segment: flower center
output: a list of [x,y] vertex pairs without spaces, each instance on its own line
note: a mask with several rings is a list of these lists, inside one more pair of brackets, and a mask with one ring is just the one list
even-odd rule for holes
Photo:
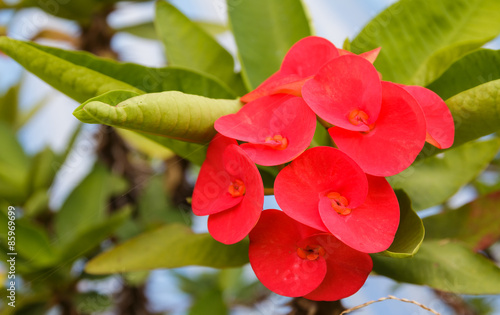
[[246,190],[245,186],[242,180],[237,179],[231,183],[228,188],[228,192],[232,195],[230,196],[235,197],[233,198],[239,197],[245,194]]
[[351,209],[347,207],[349,203],[347,199],[343,196],[336,192],[331,192],[326,195],[330,199],[332,208],[339,214],[342,215],[347,215],[351,213]]
[[321,256],[322,258],[325,254],[325,249],[322,247],[318,245],[308,245],[304,248],[297,248],[297,253],[300,258],[305,259],[312,261],[316,260]]
[[355,109],[350,112],[348,116],[348,119],[350,123],[356,126],[362,125],[366,125],[369,129],[370,131],[374,128],[374,124],[369,125],[368,122],[369,117],[368,114],[361,110],[357,109]]
[[277,150],[282,150],[286,149],[288,145],[288,141],[287,138],[286,138],[281,135],[273,135],[275,136],[266,137],[265,141],[268,145]]

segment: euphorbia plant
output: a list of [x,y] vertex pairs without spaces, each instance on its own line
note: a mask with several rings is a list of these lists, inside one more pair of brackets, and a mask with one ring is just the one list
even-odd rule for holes
[[[228,13],[241,64],[242,73],[234,73],[234,59],[217,41],[166,2],[158,1],[156,25],[165,44],[170,66],[156,69],[117,63],[87,55],[0,37],[0,49],[57,88],[83,103],[74,114],[85,123],[102,123],[135,131],[201,166],[192,200],[193,213],[208,216],[208,234],[196,235],[176,226],[146,233],[92,260],[86,267],[89,273],[104,273],[195,264],[220,268],[251,264],[262,283],[279,294],[331,301],[349,296],[361,287],[373,265],[374,271],[400,281],[421,284],[456,293],[483,294],[500,293],[500,270],[472,249],[484,249],[500,238],[499,228],[481,224],[487,211],[462,211],[437,215],[425,220],[428,233],[425,241],[423,223],[414,211],[443,204],[464,185],[470,184],[493,159],[500,146],[498,139],[475,140],[499,130],[498,99],[495,94],[500,86],[499,52],[477,48],[500,33],[499,1],[431,1],[405,0],[387,9],[341,49],[326,39],[312,35],[300,1],[248,0],[229,4]],[[167,245],[155,247],[140,261],[132,254],[138,245],[158,240],[161,235]],[[264,194],[274,195],[281,210],[262,210]],[[499,208],[493,197],[480,196],[476,203],[488,205],[495,214]],[[73,81],[57,80],[63,74],[73,75]],[[472,280],[467,274],[470,269],[480,270]],[[453,219],[456,213],[465,213],[462,221]],[[311,273],[303,266],[315,266],[317,273]],[[270,12],[280,12],[280,18],[266,15]],[[451,257],[462,264],[446,264]],[[442,232],[441,226],[459,233]],[[455,14],[442,13],[444,6]],[[185,36],[184,26],[193,33]]]

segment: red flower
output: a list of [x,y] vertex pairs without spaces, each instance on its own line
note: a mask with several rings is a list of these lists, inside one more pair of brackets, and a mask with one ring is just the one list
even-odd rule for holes
[[208,224],[209,231],[213,238],[220,242],[227,244],[235,243],[243,239],[250,231],[258,221],[263,205],[264,196],[262,180],[257,168],[242,149],[237,145],[236,141],[217,134],[208,146],[207,157],[202,166],[194,190],[192,200],[193,213],[200,216],[209,215]]
[[300,40],[292,46],[286,55],[282,63],[280,70],[275,73],[266,80],[253,91],[240,98],[242,102],[247,103],[263,96],[282,93],[295,95],[296,96],[301,96],[301,89],[304,82],[310,79],[321,67],[325,63],[339,55],[337,48],[330,42],[323,38],[314,36],[310,36]]
[[418,86],[408,86],[400,85],[413,96],[419,104],[422,109],[425,116],[427,129],[426,136],[426,142],[427,142],[440,149],[444,149],[448,148],[453,144],[454,138],[454,130],[455,132],[453,118],[449,109],[445,102],[434,92],[426,88]]
[[255,163],[268,166],[281,164],[290,161],[302,153],[309,145],[314,135],[316,124],[316,116],[303,100],[302,98],[283,94],[262,97],[243,106],[236,114],[227,115],[220,118],[215,122],[215,129],[222,134],[229,137],[248,142],[240,146],[251,158]]
[[280,210],[267,210],[262,213],[261,218],[256,226],[250,233],[249,257],[251,266],[259,280],[269,289],[279,294],[292,297],[303,296],[308,299],[333,301],[347,297],[358,291],[364,283],[372,268],[372,262],[369,255],[355,250],[347,246],[331,235],[306,226],[290,218]]
[[362,252],[370,253],[379,252],[387,249],[393,241],[399,224],[399,205],[393,189],[384,178],[366,175],[356,163],[340,150],[329,147],[316,147],[306,151],[278,174],[274,184],[276,201],[286,214],[298,221],[313,228],[330,233],[349,246]]
[[413,162],[425,143],[426,131],[425,117],[420,107],[413,97],[404,89],[390,82],[381,82],[376,70],[370,62],[358,56],[352,55],[345,55],[334,59],[321,68],[314,78],[305,83],[302,90],[303,98],[316,114],[328,122],[334,125],[329,131],[336,145],[357,162],[366,173],[378,176],[388,176],[396,174],[408,167]]

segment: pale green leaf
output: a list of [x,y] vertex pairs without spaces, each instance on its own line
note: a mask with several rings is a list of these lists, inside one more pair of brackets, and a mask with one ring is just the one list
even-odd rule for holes
[[491,81],[500,79],[500,50],[479,49],[463,57],[451,65],[438,79],[431,83],[428,87],[439,95],[445,100],[461,92]]
[[[424,85],[433,80],[432,76],[437,75],[445,69],[468,50],[477,48],[482,44],[495,37],[500,33],[500,2],[496,0],[402,0],[392,5],[368,23],[351,44],[352,52],[359,53],[379,47],[383,47],[375,63],[378,71],[382,73],[384,80],[392,81],[405,84],[417,84]],[[444,55],[453,58],[443,59]],[[438,68],[432,70],[433,65]]]
[[292,45],[302,38],[312,35],[309,24],[301,0],[290,0],[286,1],[274,0],[249,0],[231,1],[227,0],[227,4],[230,23],[237,45],[242,66],[242,72],[245,83],[250,90],[255,88],[262,82],[279,69],[285,55]]
[[208,234],[194,234],[186,225],[171,224],[142,234],[119,245],[97,256],[86,265],[86,272],[92,274],[105,274],[164,268],[173,268],[191,265],[195,265],[219,268],[242,266],[248,262],[248,241],[243,241],[233,245],[225,245],[216,241]]
[[[138,132],[137,133],[140,137],[149,139],[161,145],[162,146],[170,149],[180,156],[198,165],[202,164],[204,160],[206,151],[206,146],[202,146],[198,144],[176,140],[171,138]],[[112,91],[91,99],[79,106],[74,112],[75,117],[84,122],[91,123],[98,123],[95,119],[82,110],[85,104],[91,102],[101,102],[112,106],[116,106],[121,102],[133,97],[140,95],[129,91]]]
[[[74,115],[83,122],[90,123],[99,123],[121,128],[174,138],[180,140],[203,143],[209,142],[216,133],[213,124],[221,116],[237,112],[241,107],[241,103],[237,100],[212,99],[201,96],[185,94],[177,91],[168,91],[159,93],[151,93],[135,96],[119,102],[114,101],[109,104],[102,101],[91,100],[84,103],[74,111]],[[109,95],[121,95],[121,94],[107,94]]]
[[422,285],[426,285],[439,290],[463,294],[500,294],[500,269],[492,262],[483,256],[475,253],[461,244],[443,241],[424,241],[421,246],[419,252],[412,258],[401,259],[379,256],[372,256],[374,264],[374,271],[379,274],[386,276],[398,281]]
[[485,141],[467,143],[455,148],[443,152],[441,156],[434,156],[415,163],[404,171],[396,175],[389,177],[388,180],[394,189],[403,189],[409,196],[412,201],[414,210],[422,210],[443,203],[454,194],[462,187],[474,179],[490,162],[494,158],[500,147],[500,139],[495,138]]
[[422,221],[412,208],[411,202],[407,195],[402,190],[397,190],[396,193],[400,208],[400,223],[394,240],[390,247],[385,251],[380,253],[382,255],[398,258],[405,258],[410,257],[416,254],[424,238],[425,231]]
[[167,61],[169,65],[189,68],[204,73],[208,73],[216,77],[229,86],[236,92],[241,95],[246,93],[241,76],[234,74],[234,61],[232,55],[224,48],[210,35],[196,23],[192,21],[181,12],[173,5],[165,1],[158,1],[156,4],[156,11],[155,24],[159,37],[164,45],[167,57]]
[[427,239],[446,239],[459,240],[472,250],[476,251],[486,249],[500,238],[500,231],[499,227],[500,217],[500,192],[497,192],[481,197],[455,210],[451,210],[431,216],[427,217],[423,220],[427,231],[426,236]]

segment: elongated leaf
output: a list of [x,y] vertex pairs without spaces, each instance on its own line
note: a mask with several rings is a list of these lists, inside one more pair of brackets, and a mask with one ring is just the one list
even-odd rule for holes
[[387,179],[395,189],[403,189],[409,196],[413,203],[414,209],[420,210],[443,203],[463,186],[474,179],[490,162],[498,151],[500,147],[500,139],[496,138],[485,141],[468,143],[453,149],[444,152],[442,157],[438,156],[431,157],[419,162],[415,163],[404,171]]
[[80,65],[126,83],[146,92],[157,92],[175,90],[190,94],[200,95],[212,98],[227,98],[232,99],[236,96],[225,85],[216,78],[208,74],[202,74],[193,70],[180,67],[151,68],[132,63],[123,63],[104,58],[97,57],[87,52],[81,51],[68,51],[52,47],[44,46],[31,42],[26,43],[32,46],[78,65]]
[[220,268],[241,266],[248,262],[248,241],[243,241],[233,245],[225,245],[216,241],[208,234],[193,234],[189,228],[183,225],[172,224],[164,226],[158,229],[144,233],[137,237],[123,243],[91,260],[86,266],[85,271],[92,274],[104,274],[145,270],[160,268],[173,268],[191,265],[195,265]]
[[240,75],[234,74],[234,61],[232,55],[228,52],[211,36],[204,31],[199,25],[192,21],[171,4],[165,1],[158,1],[156,4],[156,12],[155,25],[160,38],[164,44],[169,65],[184,67],[213,75],[229,86],[236,92],[241,95],[247,93]]
[[[383,47],[375,63],[376,68],[382,73],[385,80],[406,84],[413,84],[426,85],[436,78],[425,77],[435,71],[436,75],[465,53],[480,46],[500,33],[500,1],[493,0],[402,0],[389,7],[369,23],[351,43],[352,52],[359,53],[379,47]],[[436,72],[432,67],[438,67]]]
[[431,83],[428,87],[439,95],[445,100],[461,92],[478,86],[487,82],[500,79],[500,50],[480,49],[465,56],[454,63],[435,81]]
[[300,0],[241,0],[239,1],[227,1],[229,18],[239,52],[242,68],[243,77],[248,88],[253,89],[279,69],[282,61],[286,53],[293,44],[302,38],[310,35],[311,31],[302,4]]
[[174,156],[175,154],[174,152],[157,143],[142,136],[135,132],[129,130],[123,129],[116,129],[119,135],[123,138],[133,147],[137,150],[146,155],[150,157],[165,160]]
[[58,90],[80,102],[82,102],[89,98],[111,90],[121,89],[141,93],[140,90],[128,84],[105,75],[90,69],[70,62],[38,49],[31,45],[5,37],[0,37],[0,49],[19,63],[24,67]]
[[[164,136],[187,141],[203,143],[209,142],[216,133],[213,124],[221,116],[237,112],[241,107],[241,103],[237,100],[210,99],[202,96],[190,95],[175,91],[169,91],[158,93],[150,93],[133,97],[117,103],[115,99],[110,104],[101,101],[91,100],[84,103],[74,111],[74,115],[83,122],[90,123],[100,123],[112,126]],[[108,93],[108,96],[122,96],[118,93]]]
[[35,155],[33,159],[30,177],[31,189],[33,191],[40,189],[45,189],[47,190],[50,186],[56,174],[57,169],[53,168],[57,159],[56,155],[48,146],[41,151]]
[[424,238],[424,226],[420,217],[416,214],[412,208],[411,202],[407,195],[401,189],[396,192],[400,208],[400,223],[394,241],[388,249],[380,254],[383,255],[398,258],[404,258],[411,257],[416,254]]
[[[131,63],[121,63],[111,60],[97,57],[87,52],[68,51],[56,48],[39,45],[35,43],[18,41],[5,37],[0,37],[0,49],[17,61],[28,70],[55,88],[80,102],[113,90],[126,90],[138,93],[149,92],[157,92],[169,90],[176,90],[191,94],[201,95],[213,98],[234,98],[235,96],[221,83],[217,79],[186,69],[169,67],[165,68],[150,68]],[[54,64],[56,68],[46,67],[47,64]]]
[[422,285],[426,285],[444,291],[465,294],[496,294],[500,293],[500,269],[493,263],[482,255],[474,253],[469,249],[458,243],[435,241],[424,241],[419,251],[414,257],[405,259],[396,259],[388,257],[378,256],[372,256],[374,264],[374,271],[380,274],[399,281]]
[[[181,141],[166,137],[137,132],[137,134],[141,137],[149,139],[165,147],[170,149],[180,156],[198,165],[202,164],[204,160],[206,152],[206,147],[193,143]],[[101,102],[112,106],[116,106],[121,102],[133,97],[140,95],[129,91],[112,91],[91,99],[81,105],[75,110],[74,115],[83,122],[92,123],[96,123],[96,120],[85,113],[82,109],[86,103],[95,102]]]
[[125,209],[114,214],[101,222],[97,222],[96,224],[89,226],[79,232],[71,241],[66,243],[63,247],[60,248],[61,255],[60,256],[59,262],[63,264],[73,261],[81,257],[97,247],[101,242],[108,238],[129,218],[131,213],[130,209]]
[[55,231],[60,244],[64,244],[74,239],[78,234],[103,221],[105,217],[105,210],[107,199],[109,195],[111,178],[108,170],[100,164],[96,164],[93,170],[89,174],[71,193],[66,200],[57,214],[55,220]]
[[499,227],[500,217],[500,192],[496,192],[482,197],[457,209],[438,214],[425,218],[424,221],[427,231],[426,239],[446,239],[459,240],[474,251],[483,250],[490,246],[500,238],[500,231]]

